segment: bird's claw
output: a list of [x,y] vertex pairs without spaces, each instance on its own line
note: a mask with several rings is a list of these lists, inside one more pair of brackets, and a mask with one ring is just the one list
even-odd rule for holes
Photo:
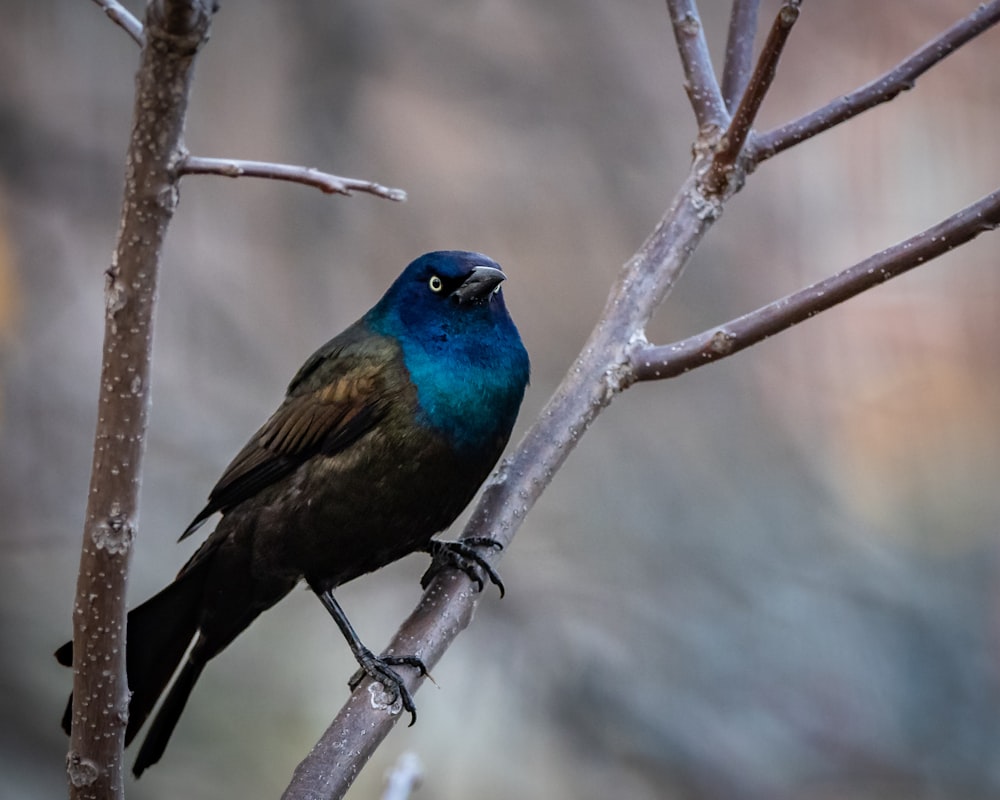
[[392,667],[399,666],[407,666],[418,670],[420,676],[430,678],[429,672],[421,659],[415,656],[398,656],[392,655],[376,656],[370,651],[366,650],[357,656],[360,667],[348,681],[349,688],[354,691],[366,676],[381,684],[393,699],[388,705],[392,705],[397,699],[401,704],[403,709],[411,714],[410,727],[416,723],[416,708],[411,694],[400,676]]
[[477,590],[481,592],[485,586],[483,574],[498,588],[501,598],[505,595],[505,587],[499,574],[492,566],[475,548],[486,547],[501,551],[504,545],[490,537],[471,537],[459,540],[443,540],[431,539],[425,550],[432,556],[432,563],[421,579],[421,587],[425,589],[440,570],[447,568],[458,569],[477,585]]

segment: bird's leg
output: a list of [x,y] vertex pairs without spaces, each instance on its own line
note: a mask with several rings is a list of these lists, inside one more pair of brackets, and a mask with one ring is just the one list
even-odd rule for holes
[[503,545],[495,539],[488,537],[471,537],[459,540],[443,540],[431,539],[423,549],[432,556],[432,563],[421,579],[421,586],[426,589],[433,577],[442,569],[453,568],[463,572],[476,584],[479,591],[483,591],[484,585],[483,573],[491,583],[497,586],[501,597],[505,595],[505,587],[498,573],[475,548],[480,547],[487,547],[498,550],[502,549]]
[[428,671],[422,660],[415,656],[377,656],[364,645],[330,590],[313,589],[340,629],[360,666],[360,670],[349,679],[349,687],[355,690],[365,675],[382,684],[388,692],[394,693],[401,703],[403,708],[411,714],[411,726],[416,722],[416,712],[413,700],[401,677],[392,667],[397,666],[408,666],[417,669],[422,676],[429,677]]

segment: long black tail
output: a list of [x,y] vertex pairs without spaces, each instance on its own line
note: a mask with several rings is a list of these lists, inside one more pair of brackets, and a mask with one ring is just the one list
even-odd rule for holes
[[[130,743],[147,718],[175,672],[197,631],[203,595],[204,569],[187,569],[174,582],[128,614],[126,665],[129,688],[132,693],[129,708],[129,719],[125,736],[126,745]],[[72,666],[72,641],[56,650],[56,658],[63,665]],[[61,724],[68,734],[70,729],[72,694]],[[200,667],[191,674],[187,664],[180,678],[186,677],[192,686],[200,671]],[[176,714],[183,706],[183,700],[190,691],[189,685]],[[172,730],[175,718],[166,733]]]
[[153,721],[139,750],[132,772],[138,778],[150,766],[158,762],[162,756],[193,688],[206,662],[198,657],[196,649],[184,664]]

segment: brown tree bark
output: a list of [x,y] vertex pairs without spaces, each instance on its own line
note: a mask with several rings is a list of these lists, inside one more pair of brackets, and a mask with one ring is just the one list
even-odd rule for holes
[[160,258],[166,232],[179,198],[176,165],[183,154],[183,128],[195,57],[208,35],[212,10],[202,2],[176,3],[165,0],[148,6],[126,169],[121,222],[114,257],[106,272],[105,329],[94,453],[74,611],[74,683],[71,736],[67,767],[71,798],[120,798],[124,796],[122,747],[128,712],[128,692],[125,668],[125,600],[129,562],[139,518],[138,500],[150,395],[149,383],[154,314]]

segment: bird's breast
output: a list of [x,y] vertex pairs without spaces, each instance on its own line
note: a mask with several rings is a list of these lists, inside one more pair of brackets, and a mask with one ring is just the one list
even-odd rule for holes
[[283,562],[311,580],[333,587],[379,568],[421,548],[435,534],[450,525],[473,496],[495,462],[500,450],[495,448],[483,459],[469,458],[451,446],[446,439],[433,429],[390,416],[359,441],[337,456],[315,458],[289,478],[268,509],[257,531],[267,531],[258,542],[269,548],[268,561]]
[[499,438],[501,450],[508,439],[523,397],[527,376],[507,353],[490,351],[480,344],[471,353],[457,350],[448,357],[440,350],[420,350],[406,354],[405,362],[417,397],[417,417],[421,423],[437,432],[455,449],[470,455],[494,450]]

